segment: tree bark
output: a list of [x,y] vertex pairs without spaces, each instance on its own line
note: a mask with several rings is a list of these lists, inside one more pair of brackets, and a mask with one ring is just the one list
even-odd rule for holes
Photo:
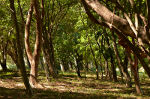
[[[42,35],[43,45],[43,49],[44,57],[46,61],[45,62],[48,70],[47,70],[53,78],[56,78],[57,76],[57,70],[55,65],[54,54],[54,50],[53,45],[51,32],[49,28],[50,28],[49,21],[50,23],[49,16],[49,11],[48,13],[49,9],[46,13],[48,14],[45,14],[44,1],[45,0],[42,0],[42,21],[45,21],[45,25],[43,25],[42,30]],[[45,28],[48,27],[48,30]],[[47,21],[49,22],[46,22]]]
[[[98,81],[99,77],[98,64],[95,57],[95,54],[91,45],[91,43],[90,46],[91,51],[94,61],[96,68],[96,78]],[[88,41],[90,43],[89,40],[90,41],[88,37]]]
[[82,62],[81,57],[76,51],[76,53],[77,55],[75,59],[74,58],[75,63],[76,71],[79,78],[83,78],[82,77],[80,73],[81,65],[82,65],[81,60]]
[[52,44],[51,46],[47,37],[48,35],[46,31],[43,31],[43,37],[42,35],[43,39],[43,51],[46,62],[46,64],[48,67],[50,74],[53,78],[56,78],[57,77],[57,73],[54,61],[53,57],[54,59],[52,52],[53,54],[53,50],[49,47],[52,47]]
[[31,95],[32,95],[32,90],[30,85],[29,82],[28,78],[27,78],[25,65],[23,57],[23,50],[21,44],[22,41],[19,40],[21,40],[20,37],[19,26],[17,21],[16,12],[14,5],[14,0],[9,0],[10,4],[11,11],[12,17],[13,22],[14,22],[16,32],[17,46],[17,50],[16,48],[17,52],[18,58],[17,62],[19,66],[22,76],[23,80],[24,83],[28,94]]
[[2,53],[2,60],[0,62],[1,66],[3,71],[7,71],[7,67],[6,62],[7,58],[6,60],[7,55],[6,57],[6,50],[4,46]]
[[130,53],[126,52],[128,53],[128,57],[131,67],[134,78],[135,86],[137,94],[141,94],[142,92],[141,91],[139,79],[138,68],[138,60],[136,56],[133,57],[135,58],[134,61],[131,59],[131,57]]
[[[114,64],[113,54],[111,52],[110,54],[111,66],[112,73],[113,77],[113,81],[117,82],[115,81],[117,81],[117,77],[116,68]],[[109,46],[109,47],[111,51],[109,39],[108,37],[108,34],[106,33],[106,29],[104,34],[107,39],[106,41],[108,46]]]
[[114,49],[116,57],[118,61],[118,65],[119,65],[124,76],[125,77],[127,86],[129,87],[133,86],[131,84],[131,78],[127,70],[127,67],[126,69],[122,62],[120,57],[119,54],[117,47],[116,40],[114,34],[114,32],[112,32],[113,41],[114,45]]
[[[41,87],[39,86],[38,85],[37,79],[38,73],[38,65],[40,56],[41,48],[42,32],[41,14],[39,10],[39,2],[36,0],[32,0],[30,6],[30,8],[28,14],[26,23],[25,28],[25,46],[27,54],[28,57],[31,65],[30,78],[30,82],[33,87]],[[36,22],[36,39],[34,49],[33,55],[30,48],[29,40],[30,28],[32,16],[33,9],[34,7],[34,11]]]
[[83,4],[83,5],[87,5],[86,4],[90,7],[100,16],[104,19],[106,23],[112,24],[116,28],[121,31],[123,31],[121,32],[128,36],[134,37],[134,38],[136,37],[134,33],[130,27],[127,21],[127,20],[124,19],[114,14],[97,0],[81,0]]
[[50,82],[50,73],[48,65],[47,66],[45,57],[43,57],[43,61],[45,65],[44,66],[45,73],[47,81]]

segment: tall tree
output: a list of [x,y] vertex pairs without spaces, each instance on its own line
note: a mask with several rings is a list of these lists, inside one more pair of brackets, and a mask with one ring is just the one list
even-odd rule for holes
[[[30,8],[28,12],[26,23],[25,28],[25,46],[28,58],[29,58],[29,61],[31,65],[30,78],[30,82],[33,87],[39,87],[39,85],[37,81],[38,71],[38,66],[40,55],[41,50],[42,34],[42,28],[41,13],[39,9],[39,1],[35,0],[31,0],[30,4]],[[34,8],[34,13],[36,21],[36,39],[33,54],[30,47],[29,39],[30,31],[30,29],[32,16],[33,10]]]
[[23,51],[21,43],[22,42],[21,39],[21,35],[19,30],[19,26],[16,15],[16,11],[14,5],[14,0],[9,0],[10,4],[10,10],[11,8],[10,12],[11,11],[12,20],[14,24],[16,33],[17,49],[16,49],[18,57],[17,55],[18,59],[17,57],[17,64],[20,69],[24,83],[27,91],[29,95],[32,95],[32,91],[30,86],[29,81],[27,77],[25,65],[23,57]]

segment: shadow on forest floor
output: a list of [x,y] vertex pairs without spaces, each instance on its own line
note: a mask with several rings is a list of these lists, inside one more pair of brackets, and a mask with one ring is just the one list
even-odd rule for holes
[[[107,95],[94,95],[86,94],[71,92],[62,92],[49,90],[35,89],[33,90],[34,94],[32,97],[32,98],[37,99],[76,99],[74,98],[79,99],[117,99],[119,98],[109,95],[111,96]],[[25,90],[23,89],[12,89],[0,87],[0,98],[4,98],[5,99],[9,98],[10,99],[29,99],[29,97],[25,94]]]
[[[40,83],[40,84],[44,85],[44,88],[40,89],[33,89],[34,96],[33,94],[32,99],[76,99],[74,98],[81,99],[144,99],[150,99],[150,85],[149,80],[142,81],[141,85],[144,94],[145,95],[141,96],[136,95],[136,92],[134,86],[131,88],[126,88],[125,84],[124,84],[121,82],[117,82],[115,83],[111,81],[107,80],[95,80],[95,78],[93,77],[81,78],[83,79],[78,78],[75,74],[69,74],[71,73],[65,74],[60,74],[57,79],[52,79],[51,77],[51,82],[48,83],[45,78],[43,73],[40,73],[39,79]],[[25,92],[24,86],[22,82],[21,78],[17,72],[5,72],[7,73],[0,72],[0,99],[31,99],[31,97],[28,97]]]

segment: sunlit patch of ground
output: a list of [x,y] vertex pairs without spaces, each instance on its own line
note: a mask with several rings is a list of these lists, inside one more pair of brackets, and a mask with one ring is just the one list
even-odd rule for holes
[[[32,97],[32,98],[37,99],[67,99],[65,98],[73,99],[71,98],[84,99],[86,98],[91,99],[120,99],[125,98],[130,99],[128,98],[135,99],[133,98],[141,99],[146,98],[144,99],[149,99],[150,97],[150,80],[146,78],[147,79],[143,80],[141,85],[144,95],[142,96],[137,96],[133,85],[133,88],[126,88],[125,84],[124,84],[120,82],[115,83],[111,81],[101,80],[95,80],[95,78],[91,75],[87,75],[87,78],[85,78],[79,79],[74,73],[70,73],[60,74],[60,76],[56,79],[52,79],[51,77],[51,82],[47,82],[44,76],[45,75],[41,73],[39,77],[40,81],[40,84],[44,85],[44,88],[40,89],[33,89],[34,94]],[[12,73],[0,74],[0,98],[5,98],[24,99],[29,99],[25,92],[25,88],[22,82],[21,78],[16,72],[12,72]]]

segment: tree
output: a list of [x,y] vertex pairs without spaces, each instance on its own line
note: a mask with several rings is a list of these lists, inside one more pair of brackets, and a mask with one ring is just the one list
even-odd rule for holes
[[[33,87],[39,87],[39,85],[37,81],[38,71],[38,66],[41,49],[42,35],[42,28],[41,13],[39,9],[39,2],[36,0],[31,0],[30,7],[27,18],[25,28],[25,46],[28,58],[29,58],[29,61],[31,65],[30,78],[30,82]],[[36,39],[34,49],[33,55],[32,53],[29,42],[29,40],[30,28],[31,22],[33,10],[34,8],[34,13],[36,21]]]
[[[143,49],[146,52],[143,52],[140,48],[140,45],[138,45],[139,47],[135,47],[127,38],[126,36],[129,36],[133,38],[137,38],[138,35],[138,40],[138,41],[143,43],[144,44],[149,44],[148,42],[149,40],[145,34],[145,37],[145,38],[140,37],[143,35],[143,37],[145,33],[146,34],[143,29],[144,29],[143,27],[139,27],[138,32],[135,29],[132,24],[133,24],[131,20],[125,12],[124,9],[117,0],[111,0],[110,2],[115,4],[118,9],[124,12],[124,15],[126,19],[122,18],[119,16],[118,16],[112,12],[110,10],[97,0],[90,0],[92,1],[86,0],[81,0],[82,4],[83,4],[86,11],[86,12],[91,20],[96,23],[111,29],[111,30],[116,32],[120,39],[121,40],[126,42],[124,47],[126,48],[128,46],[133,52],[133,53],[137,55],[141,63],[150,78],[150,69],[146,63],[143,58],[143,54],[149,57],[149,54],[145,54],[147,53],[147,51]],[[90,11],[89,8],[90,7],[104,20],[97,20]],[[140,38],[141,41],[139,41]],[[143,16],[142,17],[143,19]],[[144,49],[144,46],[143,47]]]
[[27,79],[25,64],[23,58],[23,50],[21,45],[21,41],[22,42],[20,38],[21,36],[19,31],[19,27],[16,15],[16,11],[14,5],[14,0],[9,0],[10,4],[11,14],[13,23],[14,23],[16,33],[17,45],[17,50],[16,48],[17,52],[18,57],[17,55],[18,58],[17,59],[17,64],[20,69],[22,75],[23,81],[25,85],[27,91],[29,95],[32,95],[32,91],[30,86],[28,78]]

